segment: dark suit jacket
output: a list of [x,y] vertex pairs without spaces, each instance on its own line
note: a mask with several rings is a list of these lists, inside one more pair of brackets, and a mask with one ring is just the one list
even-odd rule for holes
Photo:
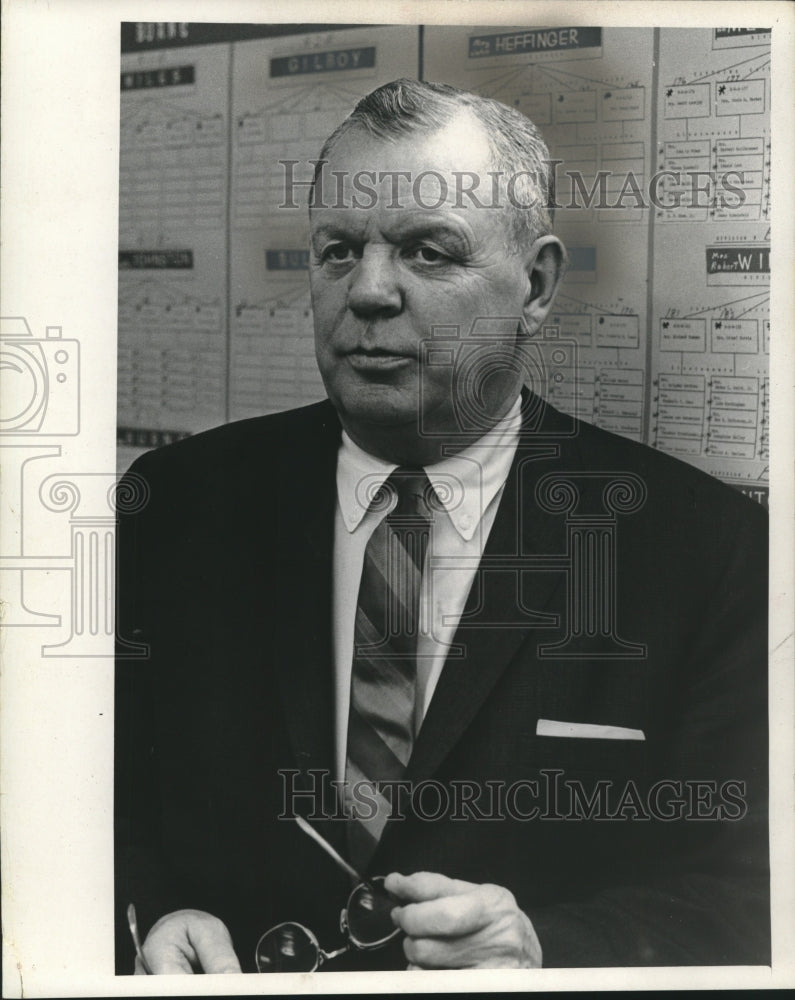
[[[766,562],[767,530],[764,512],[734,490],[676,460],[564,416],[534,400],[457,639],[465,655],[448,659],[410,760],[408,779],[484,790],[514,786],[513,816],[483,818],[488,802],[426,821],[414,814],[389,824],[369,869],[372,874],[426,870],[509,887],[538,930],[546,966],[768,963]],[[281,814],[312,809],[310,798],[285,803],[285,772],[300,790],[322,781],[334,768],[331,576],[338,419],[329,403],[221,427],[143,456],[131,470],[149,494],[143,510],[119,516],[119,647],[116,722],[116,851],[119,972],[133,969],[123,909],[134,900],[144,932],[162,914],[184,906],[206,910],[226,921],[244,969],[252,969],[256,939],[267,927],[289,918],[307,924],[328,948],[340,945],[338,915],[351,886],[324,854]],[[560,738],[536,733],[538,719],[642,729],[645,739]],[[333,968],[404,968],[400,945],[340,960]],[[316,811],[312,822],[344,852],[344,825]],[[598,796],[590,817],[582,797]],[[557,803],[543,791],[557,786]],[[625,486],[605,489],[617,476]]]

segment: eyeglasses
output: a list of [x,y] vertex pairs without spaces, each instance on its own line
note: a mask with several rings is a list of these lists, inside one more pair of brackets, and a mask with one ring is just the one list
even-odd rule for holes
[[401,932],[393,924],[390,914],[399,901],[385,889],[383,876],[364,880],[303,817],[295,816],[300,829],[310,837],[348,874],[358,881],[340,915],[340,930],[347,935],[349,944],[330,952],[324,951],[312,931],[297,922],[284,922],[273,927],[260,937],[255,954],[255,963],[259,972],[312,972],[328,961],[346,953],[351,947],[361,951],[370,951],[383,947]]
[[[295,818],[302,831],[315,840],[332,859],[358,883],[352,891],[340,916],[340,930],[347,935],[349,944],[330,952],[323,950],[313,932],[301,924],[289,921],[278,924],[266,931],[258,941],[255,954],[256,969],[261,973],[298,972],[313,972],[326,962],[343,954],[353,948],[362,951],[371,951],[382,947],[401,933],[393,924],[390,913],[399,901],[383,887],[384,878],[379,876],[365,881],[354,868],[340,856],[330,844],[300,816]],[[135,949],[144,971],[148,974],[153,974],[144,956],[138,933],[134,906],[130,904],[127,914]]]
[[401,932],[392,923],[390,913],[398,901],[383,886],[383,878],[377,877],[354,887],[340,916],[340,929],[347,934],[349,944],[330,952],[324,951],[313,933],[301,924],[293,922],[282,923],[268,930],[260,939],[256,947],[255,959],[257,970],[262,973],[279,972],[313,972],[326,962],[339,956],[353,948],[364,952],[381,948]]

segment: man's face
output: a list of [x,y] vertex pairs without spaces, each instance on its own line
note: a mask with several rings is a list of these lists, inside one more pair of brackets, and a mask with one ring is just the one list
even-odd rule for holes
[[[527,256],[516,247],[506,209],[475,206],[466,196],[457,200],[455,171],[470,171],[481,176],[480,201],[491,203],[488,171],[493,169],[488,141],[477,121],[465,112],[443,129],[386,142],[357,129],[343,136],[331,153],[325,176],[322,205],[311,210],[311,279],[317,360],[328,394],[348,431],[360,442],[382,429],[391,433],[402,426],[416,433],[420,404],[423,410],[421,426],[454,438],[459,429],[451,396],[475,390],[457,384],[450,364],[422,364],[420,346],[435,326],[458,327],[466,339],[476,318],[516,318],[516,323],[503,321],[503,347],[515,352],[517,332],[530,292]],[[522,382],[515,369],[497,366],[483,383],[477,409],[499,418],[508,410],[518,394]],[[351,180],[358,171],[368,171],[365,184],[377,190],[377,198],[357,194],[360,205],[376,201],[372,207],[351,207]],[[400,179],[395,198],[392,176],[377,184],[371,172],[408,171],[411,180]],[[429,174],[415,198],[411,183],[427,170],[443,175],[446,185]],[[346,178],[345,197],[338,199],[334,171]],[[428,208],[439,200],[446,187],[447,195],[440,207]]]

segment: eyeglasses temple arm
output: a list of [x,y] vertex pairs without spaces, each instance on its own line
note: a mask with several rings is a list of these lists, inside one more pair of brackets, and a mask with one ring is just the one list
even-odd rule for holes
[[365,880],[349,863],[345,861],[333,847],[301,816],[296,816],[295,818],[298,825],[301,830],[315,841],[335,862],[342,869],[357,882],[365,882]]
[[136,954],[146,975],[153,975],[153,972],[144,955],[138,930],[136,912],[134,904],[130,903],[127,909],[127,919]]

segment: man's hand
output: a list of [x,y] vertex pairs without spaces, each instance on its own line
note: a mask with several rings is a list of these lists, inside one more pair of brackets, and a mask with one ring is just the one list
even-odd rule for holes
[[410,969],[495,968],[540,968],[542,963],[542,950],[530,920],[519,908],[512,893],[505,888],[490,884],[481,885],[453,879],[437,873],[418,872],[407,877],[393,872],[385,880],[385,888],[405,904],[392,910],[392,920],[405,933],[404,950]]
[[[236,973],[242,971],[234,951],[230,935],[222,921],[208,913],[198,910],[184,909],[165,915],[150,930],[143,945],[143,952],[153,974],[190,974],[195,972],[214,973]],[[136,956],[135,975],[145,974],[141,961]]]

